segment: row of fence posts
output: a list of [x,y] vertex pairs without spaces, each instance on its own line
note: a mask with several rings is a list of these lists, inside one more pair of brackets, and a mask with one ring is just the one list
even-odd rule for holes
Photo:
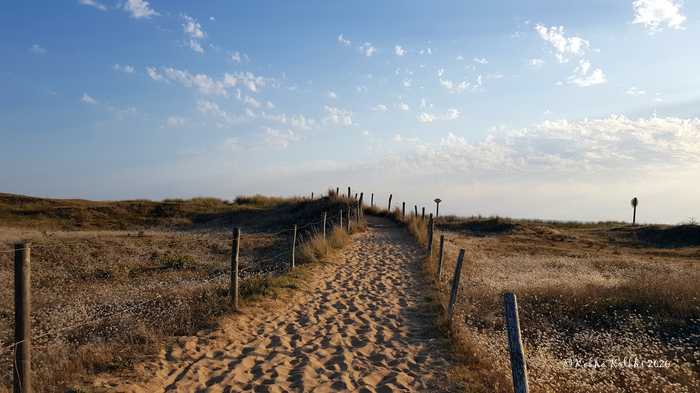
[[[13,382],[13,393],[32,393],[31,378],[31,273],[30,243],[15,243],[14,256],[14,289],[15,311],[15,330]],[[241,239],[241,229],[237,227],[233,229],[232,249],[230,264],[230,272],[229,295],[231,306],[236,311],[240,310],[240,272],[239,259]],[[290,256],[290,268],[295,269],[295,258],[298,226],[295,224],[292,229]],[[322,217],[322,237],[326,239],[327,212],[324,211]],[[346,222],[346,231],[351,231],[351,209],[347,208]],[[359,224],[362,211],[362,199],[363,195],[361,192],[357,220]],[[339,209],[339,226],[343,229],[343,209]]]
[[[520,327],[517,303],[517,298],[514,293],[508,292],[503,295],[504,315],[507,333],[513,383],[514,393],[529,393],[529,388],[527,374],[527,369],[521,334]],[[452,323],[456,302],[458,295],[461,274],[464,261],[465,253],[465,249],[460,249],[457,259],[451,285],[450,295],[447,312],[447,317],[450,324]],[[440,235],[438,255],[438,259],[437,276],[438,282],[442,282],[445,252],[445,239],[444,235]],[[429,216],[427,232],[428,232],[427,255],[429,258],[433,258],[433,252],[434,230],[435,225],[432,213]],[[417,215],[417,205],[416,207],[416,217]]]

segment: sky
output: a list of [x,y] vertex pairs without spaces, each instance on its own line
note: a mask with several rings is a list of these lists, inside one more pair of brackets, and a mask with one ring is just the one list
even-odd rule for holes
[[212,196],[230,199],[243,194],[306,195],[337,187],[375,194],[375,201],[384,205],[391,192],[396,202],[431,207],[433,198],[442,198],[441,213],[465,215],[475,214],[565,220],[630,220],[630,198],[639,197],[638,219],[643,222],[677,223],[700,217],[700,71],[700,3],[694,1],[636,0],[352,1],[275,1],[90,0],[28,1],[6,3],[0,17],[0,82],[0,191],[49,197],[119,199]]

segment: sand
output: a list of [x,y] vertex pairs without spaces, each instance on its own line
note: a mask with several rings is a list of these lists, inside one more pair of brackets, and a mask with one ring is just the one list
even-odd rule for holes
[[274,307],[258,306],[245,308],[242,313],[225,320],[218,329],[183,338],[165,348],[157,360],[137,367],[139,376],[110,386],[110,390],[125,392],[204,392],[326,392],[347,391],[370,392],[429,392],[449,390],[447,374],[450,367],[450,356],[445,339],[435,329],[436,307],[428,301],[429,283],[421,269],[421,259],[424,254],[406,232],[384,220],[371,218],[369,231],[354,236],[351,244],[334,256],[316,275],[309,287],[295,292],[293,296],[278,299]]

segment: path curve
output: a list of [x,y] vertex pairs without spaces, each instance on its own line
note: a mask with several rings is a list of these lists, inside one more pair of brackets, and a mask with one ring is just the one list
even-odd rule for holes
[[310,288],[292,300],[276,315],[248,310],[223,324],[221,329],[180,340],[163,351],[158,361],[146,366],[144,372],[149,375],[148,382],[112,387],[121,392],[242,392],[326,392],[347,391],[370,392],[431,392],[447,390],[447,372],[450,362],[445,339],[435,329],[435,307],[426,296],[429,292],[429,284],[421,267],[422,251],[404,230],[386,220],[370,217],[369,231],[354,236],[351,244],[334,256]]

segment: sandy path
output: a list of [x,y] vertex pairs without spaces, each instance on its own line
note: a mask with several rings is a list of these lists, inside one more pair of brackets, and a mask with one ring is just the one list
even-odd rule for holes
[[355,236],[352,243],[333,258],[333,263],[327,265],[311,287],[285,302],[285,307],[275,315],[251,309],[223,324],[221,329],[194,337],[184,338],[164,350],[159,360],[143,370],[149,381],[141,384],[115,386],[115,390],[126,392],[179,391],[236,392],[243,391],[266,392],[316,392],[339,391],[382,392],[407,391],[414,392],[443,390],[447,380],[446,373],[449,366],[449,356],[444,348],[446,342],[434,330],[434,308],[425,298],[427,285],[420,267],[421,251],[403,230],[379,219],[372,219],[369,231]]

